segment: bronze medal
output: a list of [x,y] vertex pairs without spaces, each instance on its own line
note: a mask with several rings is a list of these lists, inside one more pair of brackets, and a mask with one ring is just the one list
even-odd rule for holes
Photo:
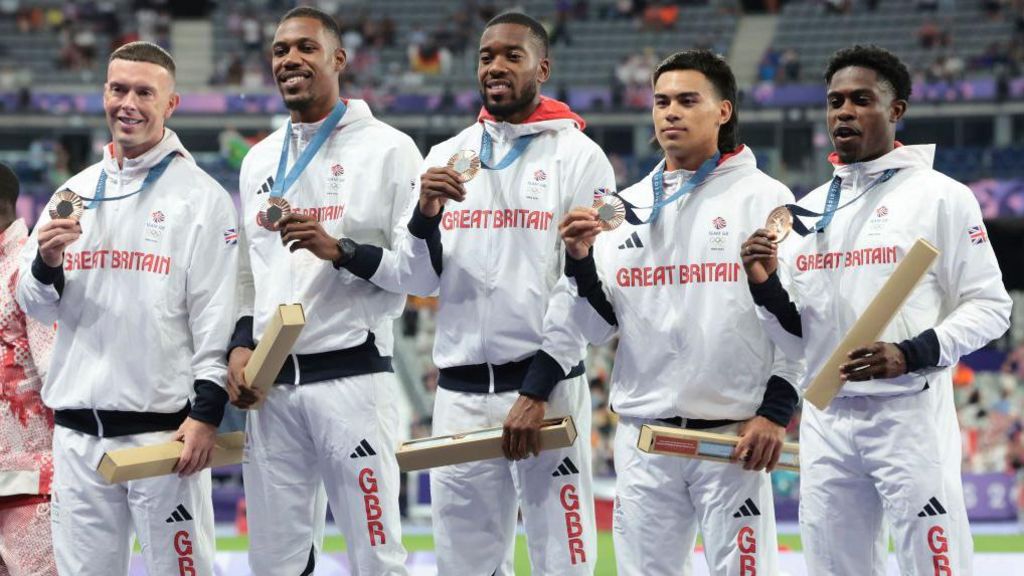
[[53,195],[47,205],[47,209],[51,219],[69,219],[78,221],[84,212],[84,205],[81,197],[70,190],[65,189],[57,192]]
[[465,183],[473,179],[480,169],[481,165],[481,161],[475,152],[471,150],[461,150],[450,157],[447,163],[447,167],[452,169],[459,173],[461,182]]
[[275,227],[282,219],[291,214],[291,208],[289,203],[281,197],[272,197],[268,199],[266,207],[261,211],[259,220],[262,226],[268,230],[272,231],[276,231]]
[[601,222],[603,230],[608,231],[615,229],[625,220],[625,207],[620,198],[613,195],[606,195],[595,199],[593,207],[598,213],[598,217]]
[[780,243],[786,238],[792,229],[793,221],[793,217],[788,207],[784,206],[779,206],[773,210],[768,216],[765,227],[771,232],[775,234],[775,239],[773,243]]

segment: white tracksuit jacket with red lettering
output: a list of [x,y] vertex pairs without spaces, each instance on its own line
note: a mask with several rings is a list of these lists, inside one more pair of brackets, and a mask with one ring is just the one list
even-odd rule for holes
[[[874,161],[836,166],[834,175],[842,178],[839,206],[857,197],[851,205],[838,211],[824,232],[801,237],[793,233],[779,245],[780,279],[799,313],[802,339],[794,335],[763,307],[757,308],[774,339],[783,347],[805,355],[807,370],[804,386],[813,378],[919,237],[940,249],[938,258],[881,335],[880,341],[898,343],[916,338],[929,329],[935,332],[927,352],[937,363],[897,378],[845,383],[839,396],[884,396],[905,394],[923,389],[927,384],[951,387],[950,369],[960,358],[1003,334],[1008,327],[1011,304],[991,245],[988,240],[979,205],[970,188],[932,169],[935,145],[900,146]],[[822,212],[829,186],[828,182],[802,198],[798,204],[815,212]],[[891,179],[864,192],[889,168],[899,170]]]
[[[292,350],[294,354],[314,354],[351,348],[366,342],[369,334],[376,336],[373,342],[381,356],[391,356],[393,347],[392,322],[404,309],[405,295],[399,290],[388,292],[363,280],[360,269],[341,271],[304,249],[291,252],[281,243],[280,234],[263,228],[259,222],[276,174],[286,128],[282,127],[252,148],[243,162],[240,179],[244,247],[240,276],[239,317],[254,316],[252,338],[258,339],[280,303],[302,303],[307,323]],[[375,118],[364,100],[348,99],[346,112],[328,139],[284,197],[295,212],[316,217],[327,233],[336,238],[344,237],[388,251],[406,234],[406,211],[416,195],[421,155],[410,137]],[[292,125],[288,168],[292,167],[321,125],[322,121]],[[366,256],[360,252],[358,262]]]
[[[41,393],[45,404],[52,409],[87,409],[166,413],[180,412],[190,398],[193,402],[192,417],[219,422],[226,399],[226,346],[233,327],[236,283],[237,227],[235,207],[225,189],[199,168],[173,131],[167,129],[162,140],[150,150],[119,167],[110,144],[104,148],[104,159],[74,176],[63,186],[85,198],[93,198],[101,171],[107,171],[106,197],[125,195],[138,190],[150,169],[170,153],[179,154],[153,186],[140,194],[87,209],[80,220],[83,235],[66,249],[61,273],[63,284],[43,281],[32,271],[38,252],[37,233],[50,219],[45,211],[22,252],[17,298],[26,313],[44,323],[59,323],[50,369]],[[196,414],[196,393],[202,381],[220,388],[208,397],[218,406],[205,406],[204,415]]]
[[[519,136],[539,133],[516,162],[502,170],[482,170],[465,185],[465,202],[448,201],[440,217],[440,272],[432,264],[428,242],[411,233],[399,252],[384,258],[371,280],[379,285],[423,295],[440,294],[433,362],[440,368],[482,364],[504,364],[525,359],[542,349],[545,315],[561,316],[566,310],[553,295],[564,266],[564,254],[557,223],[574,206],[591,206],[596,190],[614,191],[614,171],[601,149],[582,132],[583,121],[560,102],[544,99],[533,117],[520,125],[483,119],[452,138],[433,147],[424,162],[424,168],[444,166],[452,155],[463,150],[479,151],[483,129],[493,137],[495,162],[503,159]],[[550,344],[565,360],[562,377],[582,360],[586,343],[577,335]]]
[[[627,222],[598,236],[592,252],[597,275],[588,282],[570,268],[562,282],[575,298],[570,317],[546,323],[545,350],[548,339],[559,340],[563,331],[582,331],[591,343],[603,344],[617,334],[618,340],[609,401],[616,412],[625,416],[648,419],[677,417],[707,420],[746,420],[759,412],[770,378],[786,389],[788,409],[773,418],[787,422],[795,402],[794,386],[803,372],[799,355],[788,357],[776,348],[760,324],[740,258],[740,246],[753,231],[763,226],[771,209],[794,200],[788,188],[757,169],[753,151],[746,147],[725,156],[702,184],[677,201],[662,208],[654,225],[633,225]],[[638,208],[654,205],[652,180],[657,168],[644,179],[621,192],[621,197]],[[694,173],[684,170],[665,173],[665,198],[670,196]],[[637,210],[638,217],[647,218],[651,210]]]

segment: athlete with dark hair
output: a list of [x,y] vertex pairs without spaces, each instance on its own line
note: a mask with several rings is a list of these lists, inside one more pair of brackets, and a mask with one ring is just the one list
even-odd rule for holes
[[801,422],[800,523],[809,573],[838,575],[884,575],[888,541],[882,522],[889,522],[901,573],[949,576],[972,573],[972,545],[960,476],[961,440],[952,394],[952,368],[961,357],[997,338],[1008,328],[1011,303],[986,232],[979,205],[970,189],[933,169],[934,145],[903,146],[895,140],[896,126],[906,113],[911,84],[908,71],[895,55],[876,47],[856,46],[836,52],[826,70],[827,125],[836,152],[829,156],[835,177],[800,200],[794,214],[822,217],[811,227],[794,222],[794,232],[783,238],[762,228],[743,244],[743,258],[754,299],[765,326],[780,347],[806,358],[808,380],[819,371],[918,237],[937,247],[941,254],[876,343],[847,352],[849,359],[837,375],[846,383],[825,411],[805,402]]
[[[738,244],[762,224],[773,207],[793,201],[791,191],[756,168],[754,153],[736,140],[736,89],[732,72],[725,60],[706,50],[692,50],[671,55],[654,72],[652,118],[664,159],[645,179],[617,194],[599,199],[601,209],[617,205],[619,213],[611,222],[595,208],[576,208],[560,224],[568,255],[563,285],[574,298],[571,313],[545,325],[546,343],[566,338],[565,333],[583,333],[592,344],[603,344],[618,336],[609,403],[620,417],[615,438],[616,497],[614,539],[620,575],[679,574],[689,562],[699,528],[711,575],[777,574],[777,543],[770,474],[779,459],[786,428],[799,400],[794,386],[801,374],[801,362],[783,356],[760,326],[738,259]],[[643,453],[636,445],[645,423],[742,436],[734,452],[738,463],[721,463]]]
[[[578,337],[542,346],[544,317],[564,314],[554,290],[564,262],[556,223],[573,205],[590,204],[596,191],[614,187],[613,170],[598,146],[583,134],[584,121],[561,102],[541,96],[540,88],[550,75],[544,28],[523,14],[503,14],[490,21],[481,36],[477,71],[483,106],[477,122],[430,151],[420,180],[419,198],[409,224],[410,236],[400,252],[367,262],[373,283],[418,294],[440,294],[434,360],[440,371],[433,421],[435,435],[449,434],[505,424],[504,446],[507,457],[440,468],[431,472],[432,513],[439,574],[511,574],[518,511],[522,510],[533,575],[592,574],[597,554],[594,522],[589,439],[591,408],[582,362],[585,343]],[[538,431],[544,417],[573,415],[579,435],[574,447],[539,452]],[[551,387],[533,387],[524,384],[532,370],[551,375]]]
[[[236,406],[248,407],[257,397],[244,381],[244,370],[260,336],[281,303],[301,303],[307,323],[260,410],[248,412],[246,458],[243,467],[250,539],[249,562],[254,575],[312,574],[322,545],[328,501],[336,524],[346,540],[348,558],[353,575],[392,576],[407,574],[398,499],[401,479],[394,453],[400,436],[399,385],[392,368],[393,324],[404,308],[405,294],[388,292],[366,281],[369,272],[359,263],[397,245],[406,231],[407,209],[415,199],[413,187],[422,159],[412,139],[374,117],[366,101],[340,98],[339,79],[347,61],[333,17],[317,9],[303,6],[289,11],[281,20],[270,48],[272,72],[290,118],[288,124],[254,146],[243,162],[240,177],[242,219],[239,316],[229,350],[229,391]],[[357,258],[355,241],[374,242],[381,246]]]

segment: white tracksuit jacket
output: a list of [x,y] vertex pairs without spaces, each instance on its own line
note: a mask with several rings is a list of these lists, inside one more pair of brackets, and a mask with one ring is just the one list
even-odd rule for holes
[[[840,206],[861,193],[890,168],[899,170],[889,181],[874,188],[851,205],[839,211],[824,232],[803,237],[793,233],[779,245],[780,277],[799,315],[802,339],[785,329],[776,317],[763,307],[757,308],[777,342],[795,353],[804,353],[808,368],[803,386],[809,383],[917,239],[924,238],[942,251],[938,258],[879,339],[903,345],[912,372],[897,378],[845,383],[839,396],[880,396],[899,395],[923,389],[927,383],[944,387],[952,386],[950,369],[963,356],[978,349],[1007,331],[1011,306],[993,251],[987,238],[979,206],[970,189],[933,169],[934,145],[901,146],[873,161],[835,167],[835,175],[843,179],[839,202]],[[822,211],[829,186],[828,182],[803,197],[798,205],[814,211]]]
[[[785,186],[757,169],[754,154],[746,147],[723,158],[704,183],[678,201],[663,208],[655,224],[636,226],[626,223],[597,237],[592,258],[570,263],[563,283],[575,298],[570,319],[556,318],[546,326],[546,341],[564,339],[563,331],[583,331],[590,343],[603,344],[617,334],[619,339],[611,382],[610,403],[619,415],[640,418],[681,418],[711,420],[743,420],[753,417],[762,404],[769,379],[774,376],[787,382],[779,392],[787,398],[785,414],[770,414],[785,426],[795,406],[795,386],[802,374],[800,356],[789,358],[776,349],[757,319],[740,258],[740,244],[756,229],[762,227],[768,213],[778,205],[792,202],[793,195]],[[619,195],[634,206],[647,208],[653,204],[652,178],[657,169]],[[682,170],[665,174],[665,197],[669,196],[694,173]],[[638,215],[646,219],[650,210],[638,210]]]
[[[249,248],[241,257],[239,305],[241,320],[228,349],[241,345],[254,348],[253,335],[260,336],[280,303],[302,303],[307,323],[293,349],[293,357],[346,350],[362,345],[376,348],[365,351],[372,356],[391,357],[393,344],[392,323],[403,310],[405,297],[402,291],[387,292],[363,280],[374,270],[383,250],[392,249],[406,234],[406,210],[416,196],[421,156],[410,137],[375,118],[363,100],[349,99],[346,112],[333,133],[284,197],[295,212],[316,216],[328,234],[362,243],[355,258],[341,271],[304,249],[292,253],[282,245],[279,233],[266,230],[258,222],[260,211],[265,207],[276,173],[286,128],[279,129],[252,148],[243,162],[240,179],[243,245]],[[348,375],[322,363],[304,358],[301,364],[314,373],[294,375],[293,362],[286,362],[287,383],[327,380]],[[322,122],[292,125],[289,169],[315,134]],[[376,174],[386,178],[356,179],[352,174]],[[244,318],[255,315],[254,319],[246,327]]]
[[[44,403],[59,413],[67,408],[168,414],[182,411],[191,398],[191,417],[218,425],[227,399],[225,349],[233,318],[237,248],[235,208],[227,192],[196,165],[173,131],[166,130],[163,140],[149,151],[119,167],[109,144],[101,161],[73,177],[63,186],[86,198],[93,198],[101,170],[107,172],[106,197],[128,194],[139,188],[150,169],[170,153],[179,154],[153,186],[140,194],[87,209],[81,219],[82,236],[66,249],[63,268],[49,268],[38,257],[37,231],[31,235],[24,248],[18,290],[19,303],[28,314],[42,322],[59,324],[52,360],[42,391]],[[35,231],[50,220],[43,213]],[[105,435],[100,424],[97,436]]]
[[[542,350],[544,317],[566,314],[565,302],[552,297],[565,262],[557,223],[574,206],[591,206],[596,190],[614,190],[614,172],[600,148],[579,130],[583,123],[563,104],[545,98],[534,119],[517,125],[483,119],[456,136],[433,147],[423,163],[425,167],[444,166],[455,152],[480,149],[482,130],[487,130],[493,138],[494,159],[503,159],[518,136],[540,133],[515,163],[502,170],[482,170],[466,186],[466,200],[461,203],[449,201],[439,216],[428,222],[413,206],[409,237],[399,252],[387,255],[370,280],[385,288],[423,295],[440,294],[433,362],[441,369],[480,364],[501,365],[523,360]],[[585,343],[577,334],[545,344],[545,351],[564,359],[560,372],[563,379],[583,358]],[[520,384],[492,380],[490,392],[518,389]],[[536,391],[537,395],[546,397],[548,391]]]

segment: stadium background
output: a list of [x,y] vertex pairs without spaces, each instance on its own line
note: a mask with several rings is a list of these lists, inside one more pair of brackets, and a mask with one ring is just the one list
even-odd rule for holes
[[[475,76],[476,43],[483,23],[500,11],[516,7],[544,21],[552,37],[552,77],[545,92],[570,103],[588,122],[588,134],[606,150],[622,187],[644,175],[658,160],[651,143],[649,75],[661,58],[678,49],[707,46],[728,57],[741,87],[741,140],[754,149],[760,166],[801,194],[830,177],[822,75],[828,55],[852,43],[874,43],[893,50],[908,64],[915,79],[910,109],[897,134],[902,143],[937,143],[936,168],[971,186],[982,205],[989,234],[1015,302],[1024,302],[1024,0],[685,0],[673,1],[615,0],[324,0],[314,4],[338,16],[349,58],[342,89],[345,96],[366,99],[378,116],[411,135],[423,151],[472,122],[479,105]],[[102,0],[52,1],[0,0],[0,159],[14,167],[24,186],[18,210],[31,224],[53,190],[68,177],[98,159],[109,137],[102,114],[101,86],[110,49],[137,38],[158,42],[176,56],[182,105],[169,123],[205,169],[237,196],[239,163],[250,146],[285,121],[284,110],[270,78],[268,46],[279,16],[297,3],[289,0],[238,1]],[[978,574],[1008,574],[1024,565],[1024,423],[1024,314],[1015,306],[1012,327],[1005,337],[967,358],[957,368],[955,386],[964,440],[964,480],[978,547]],[[437,373],[430,360],[435,302],[411,298],[400,323],[395,362],[404,390],[402,431],[410,437],[427,436]],[[615,423],[606,401],[614,348],[591,349],[588,365],[594,412],[593,446],[600,528],[609,530],[614,481],[611,449]],[[246,575],[241,469],[229,468],[214,472],[221,574]],[[426,476],[407,476],[402,502],[413,574],[433,574]],[[779,471],[773,476],[786,574],[803,574],[796,518],[798,475]],[[345,573],[341,537],[331,535],[318,573]],[[599,574],[614,574],[610,533],[602,531]],[[244,417],[235,410],[225,422],[225,429],[241,427]],[[520,537],[516,573],[528,573]]]

